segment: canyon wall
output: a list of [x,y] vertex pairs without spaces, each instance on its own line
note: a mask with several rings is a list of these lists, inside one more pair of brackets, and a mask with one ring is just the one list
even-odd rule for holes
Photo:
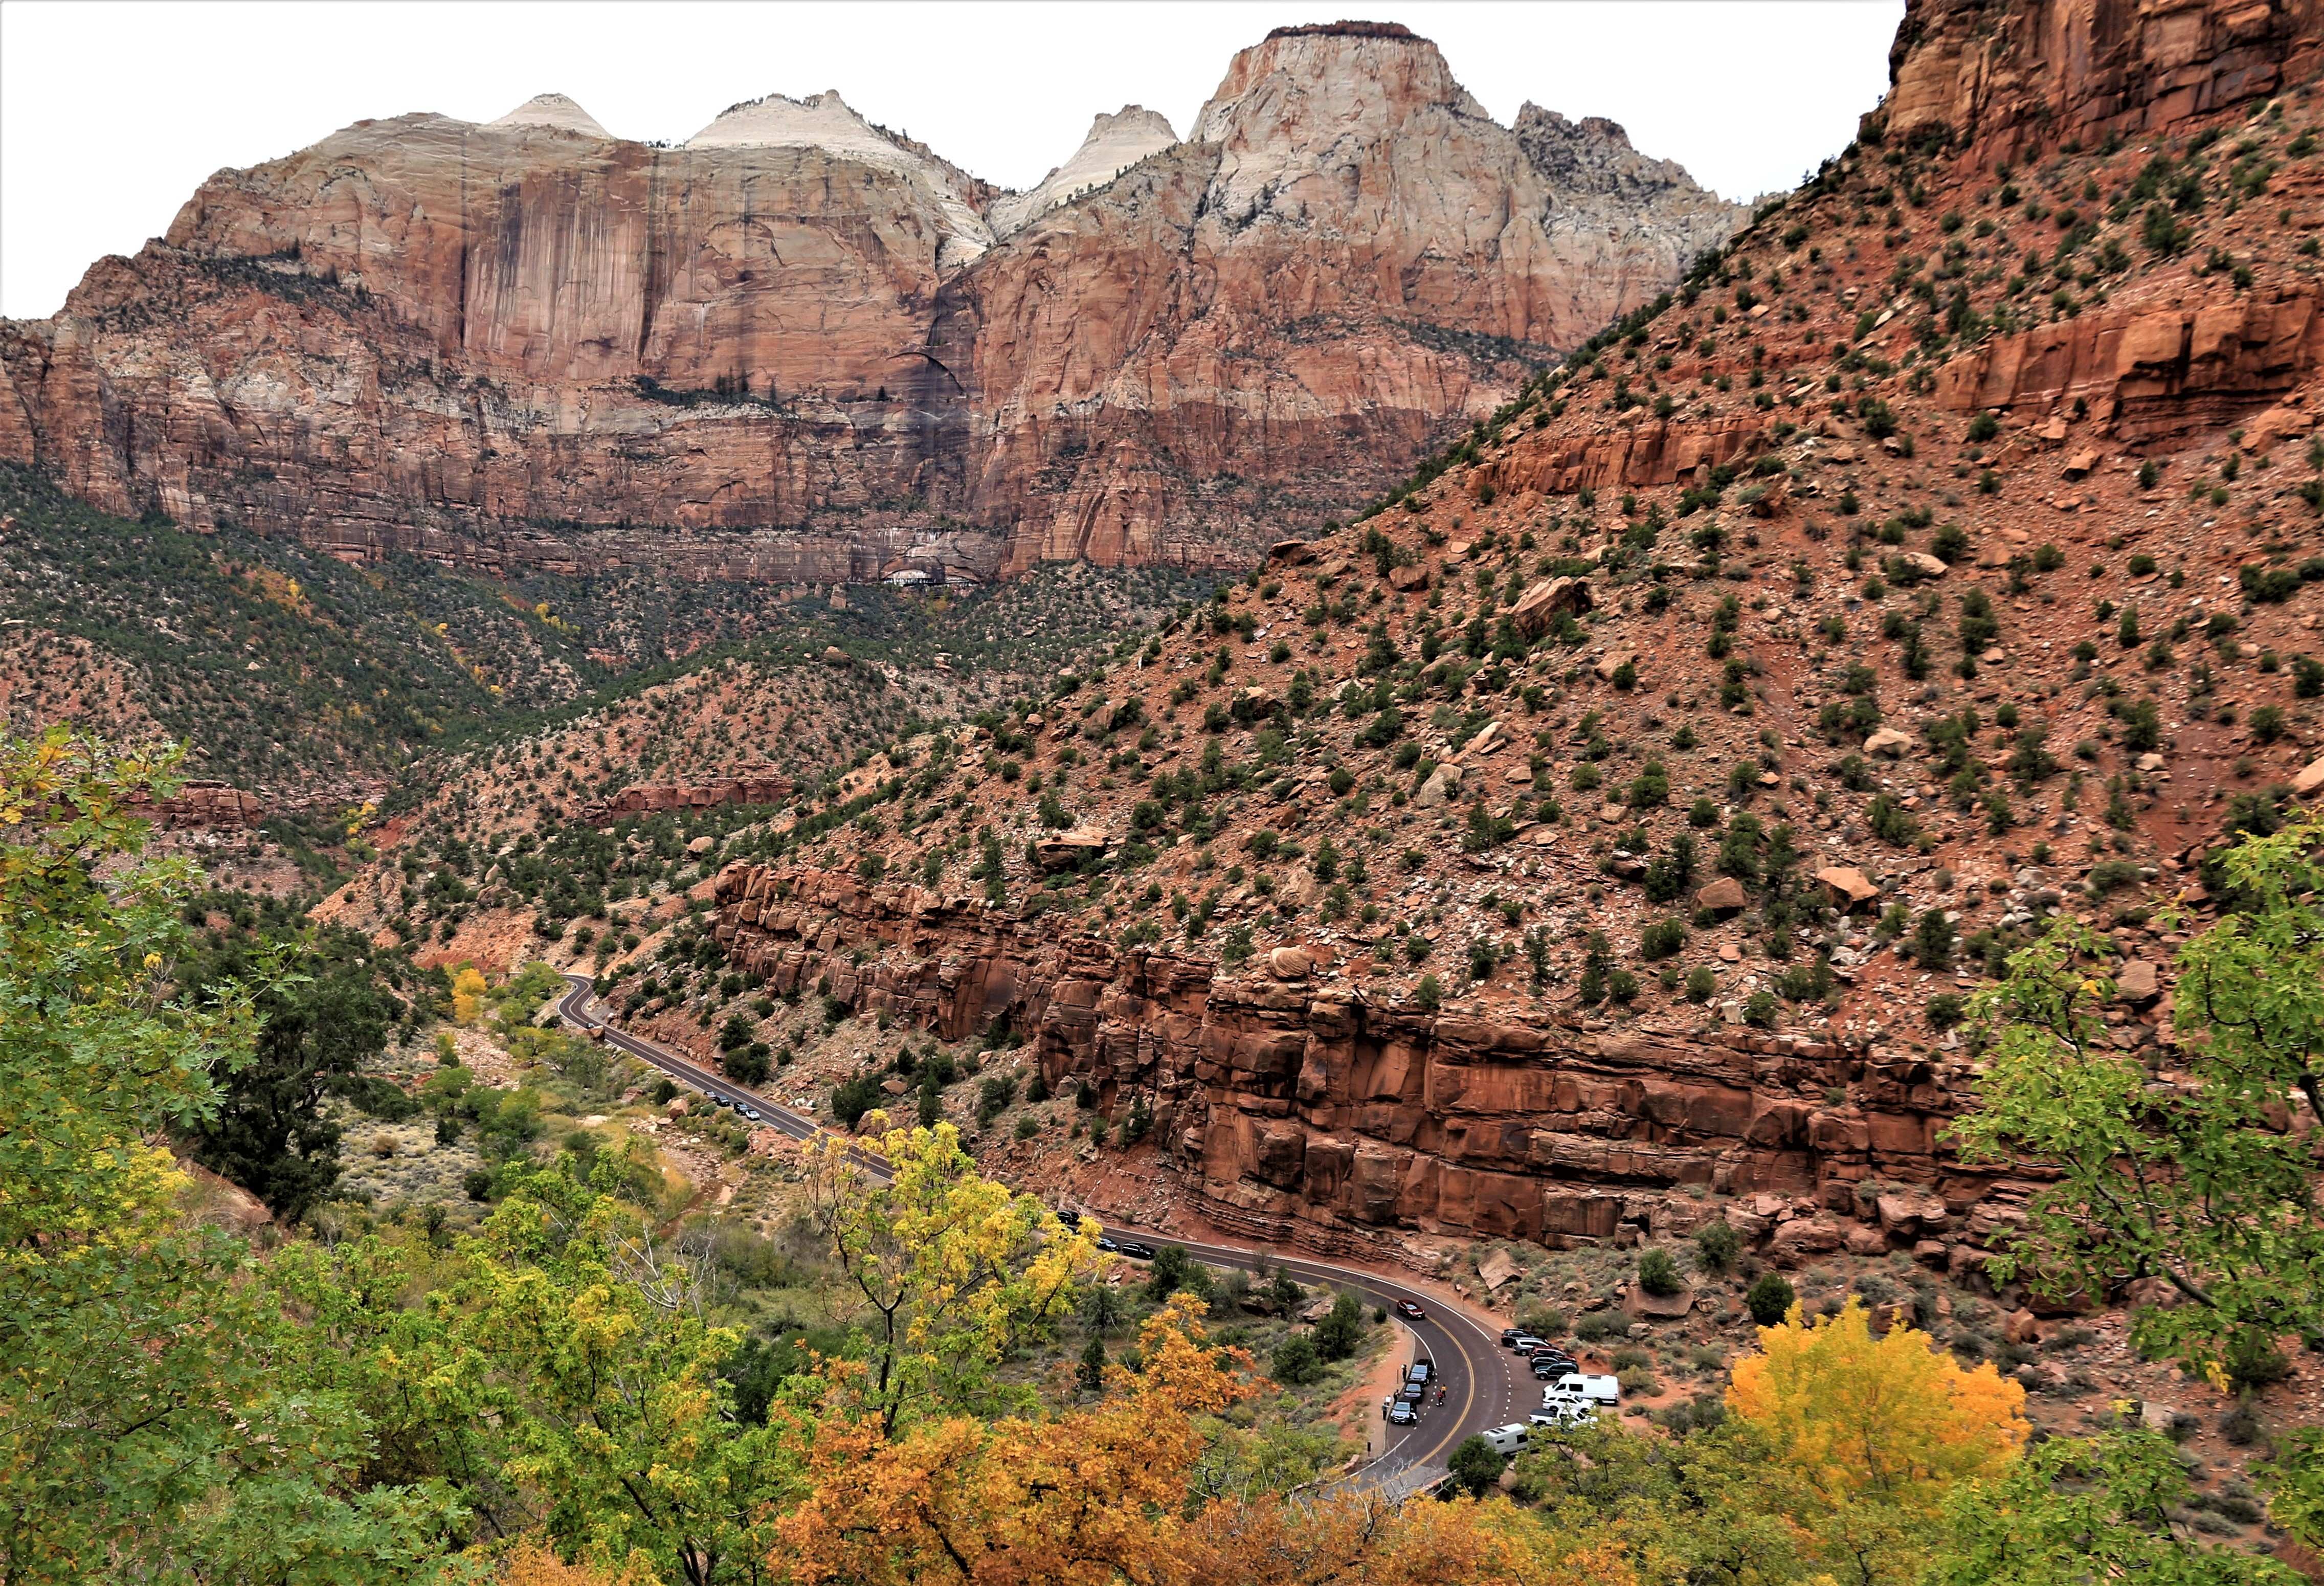
[[1384,486],[1544,356],[1659,292],[1743,217],[1671,165],[1637,157],[1618,126],[1526,109],[1515,130],[1497,125],[1458,84],[1435,47],[1390,25],[1283,30],[1238,56],[1185,143],[1148,111],[1099,117],[1083,149],[1029,195],[1005,195],[858,115],[834,94],[737,105],[678,148],[616,140],[562,96],[544,96],[485,125],[425,113],[358,123],[292,156],[206,181],[160,240],[95,265],[54,318],[0,325],[0,456],[35,464],[100,507],[290,533],[353,560],[403,551],[504,571],[655,565],[684,576],[805,581],[991,577],[1048,558],[1199,564],[1239,558],[1295,520],[1338,512]]
[[2314,78],[2324,52],[2324,0],[2022,0],[1998,6],[1974,0],[1910,0],[1891,53],[1892,89],[1881,106],[1864,119],[1868,135],[1901,142],[1935,140],[1965,151],[1978,170],[2025,162],[2051,150],[2086,150],[2106,142],[2167,137],[2210,116]]
[[1615,1243],[1691,1225],[1705,1191],[1738,1197],[1726,1214],[1782,1261],[1833,1250],[1907,1249],[1930,1265],[1970,1266],[1985,1239],[2013,1222],[2027,1185],[1955,1161],[1939,1136],[1959,1099],[1929,1056],[1736,1028],[1711,1039],[1584,1020],[1571,1009],[1550,1022],[1504,1022],[1424,1012],[1294,953],[1262,955],[1250,973],[1228,974],[1210,961],[1056,932],[974,901],[807,869],[735,863],[717,878],[718,937],[732,962],[779,992],[807,988],[955,1040],[1002,1028],[1026,1035],[1052,1089],[1091,1087],[1096,1110],[1111,1120],[1150,1108],[1154,1134],[1208,1220],[1247,1235],[1327,1253],[1371,1247],[1390,1254],[1406,1232],[1499,1235],[1558,1245]]

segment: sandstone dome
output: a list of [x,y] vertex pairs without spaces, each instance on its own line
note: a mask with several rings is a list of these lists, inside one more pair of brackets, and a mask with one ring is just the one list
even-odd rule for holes
[[571,97],[554,92],[540,94],[487,124],[499,127],[545,126],[611,141],[612,135]]
[[996,234],[1007,236],[1045,211],[1107,185],[1126,170],[1157,152],[1176,145],[1177,138],[1166,116],[1132,104],[1113,114],[1098,114],[1080,147],[1065,163],[1052,170],[1041,183],[1026,193],[1007,195],[993,203],[990,215]]

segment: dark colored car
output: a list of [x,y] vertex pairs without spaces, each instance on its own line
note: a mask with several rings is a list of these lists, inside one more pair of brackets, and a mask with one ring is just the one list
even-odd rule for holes
[[1119,1253],[1121,1248],[1111,1238],[1102,1235],[1095,1240],[1095,1248],[1102,1252],[1111,1253]]
[[1424,1399],[1426,1390],[1422,1384],[1407,1382],[1399,1389],[1397,1397],[1405,1403],[1416,1405]]
[[1515,1328],[1503,1329],[1500,1334],[1500,1345],[1505,1348],[1513,1348],[1519,1338],[1526,1336],[1522,1329]]
[[1409,1403],[1399,1401],[1389,1408],[1387,1418],[1391,1425],[1406,1425],[1416,1424],[1419,1418],[1415,1406]]
[[1120,1243],[1119,1249],[1120,1254],[1130,1259],[1150,1261],[1156,1258],[1156,1252],[1153,1248],[1141,1242],[1126,1240]]
[[1425,1312],[1418,1305],[1407,1300],[1398,1302],[1396,1308],[1398,1314],[1408,1320],[1416,1321],[1427,1319]]

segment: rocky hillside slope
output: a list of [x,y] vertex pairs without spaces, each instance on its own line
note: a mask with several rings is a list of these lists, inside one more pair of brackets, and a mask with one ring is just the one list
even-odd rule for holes
[[1610,123],[1497,125],[1460,87],[1435,47],[1392,25],[1286,29],[1238,56],[1184,144],[1150,112],[1099,117],[1085,146],[1030,195],[1005,195],[853,112],[835,93],[737,105],[675,149],[614,140],[573,100],[549,94],[483,126],[425,113],[357,124],[287,159],[214,176],[136,257],[100,260],[54,319],[0,326],[0,457],[32,464],[106,510],[290,532],[350,560],[403,550],[500,572],[655,567],[696,576],[819,582],[988,578],[1054,558],[1207,565],[1259,546],[1286,514],[1319,520],[1380,488],[1524,373],[1525,363],[1648,300],[1742,217],[1671,166],[1637,158]]
[[[1347,530],[1278,547],[1262,567],[1103,672],[876,758],[831,795],[725,846],[716,936],[745,974],[945,1031],[1012,1030],[1032,1040],[1047,1083],[1150,1129],[1195,1204],[1219,1222],[1326,1248],[1446,1230],[1586,1242],[1688,1226],[1715,1206],[1785,1260],[1845,1247],[1971,1271],[2028,1190],[2023,1176],[1960,1165],[1942,1132],[1976,1083],[1960,1000],[2057,910],[2093,919],[2115,945],[2112,1039],[2172,1074],[2171,954],[2220,903],[2211,853],[2324,784],[2319,223],[2324,215],[2316,5],[1989,7],[1938,0],[1908,11],[1889,96],[1854,146],[1670,297],[1596,338]],[[614,963],[616,994],[715,1019],[721,995]]]

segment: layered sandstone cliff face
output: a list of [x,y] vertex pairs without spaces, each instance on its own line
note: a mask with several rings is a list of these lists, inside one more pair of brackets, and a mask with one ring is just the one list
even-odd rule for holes
[[[1204,1217],[1229,1230],[1328,1253],[1370,1247],[1393,1254],[1396,1231],[1480,1234],[1565,1245],[1614,1242],[1685,1227],[1695,1195],[1751,1197],[1723,1214],[1784,1260],[1840,1248],[1908,1249],[1941,1266],[2011,1223],[2029,1185],[2003,1173],[1962,1167],[1939,1142],[1958,1098],[1931,1059],[1896,1049],[1738,1029],[1711,1035],[1434,1013],[1313,970],[1304,953],[1232,976],[1210,961],[1061,933],[973,902],[809,870],[736,863],[717,878],[718,936],[731,962],[781,993],[818,987],[856,1008],[957,1039],[1001,1028],[1025,1034],[1053,1091],[1088,1084],[1102,1114],[1127,1116],[1132,1096],[1152,1108],[1155,1133]],[[1871,1228],[1852,1226],[1858,1183],[1913,1185],[1861,1209]]]
[[655,564],[696,576],[813,579],[988,576],[1047,558],[1212,562],[1296,514],[1339,510],[1392,478],[1452,425],[1489,409],[1525,364],[1651,297],[1740,216],[1671,167],[1637,159],[1610,124],[1584,123],[1545,167],[1538,124],[1498,127],[1459,87],[1434,47],[1397,28],[1290,29],[1239,55],[1186,143],[1136,107],[1100,120],[1082,150],[1030,195],[1004,195],[853,113],[835,93],[734,106],[678,149],[614,140],[572,99],[548,94],[484,126],[425,114],[357,124],[290,158],[212,178],[146,250],[96,264],[54,319],[0,326],[0,456],[34,462],[100,506],[290,531],[356,558],[398,549],[493,567]]

